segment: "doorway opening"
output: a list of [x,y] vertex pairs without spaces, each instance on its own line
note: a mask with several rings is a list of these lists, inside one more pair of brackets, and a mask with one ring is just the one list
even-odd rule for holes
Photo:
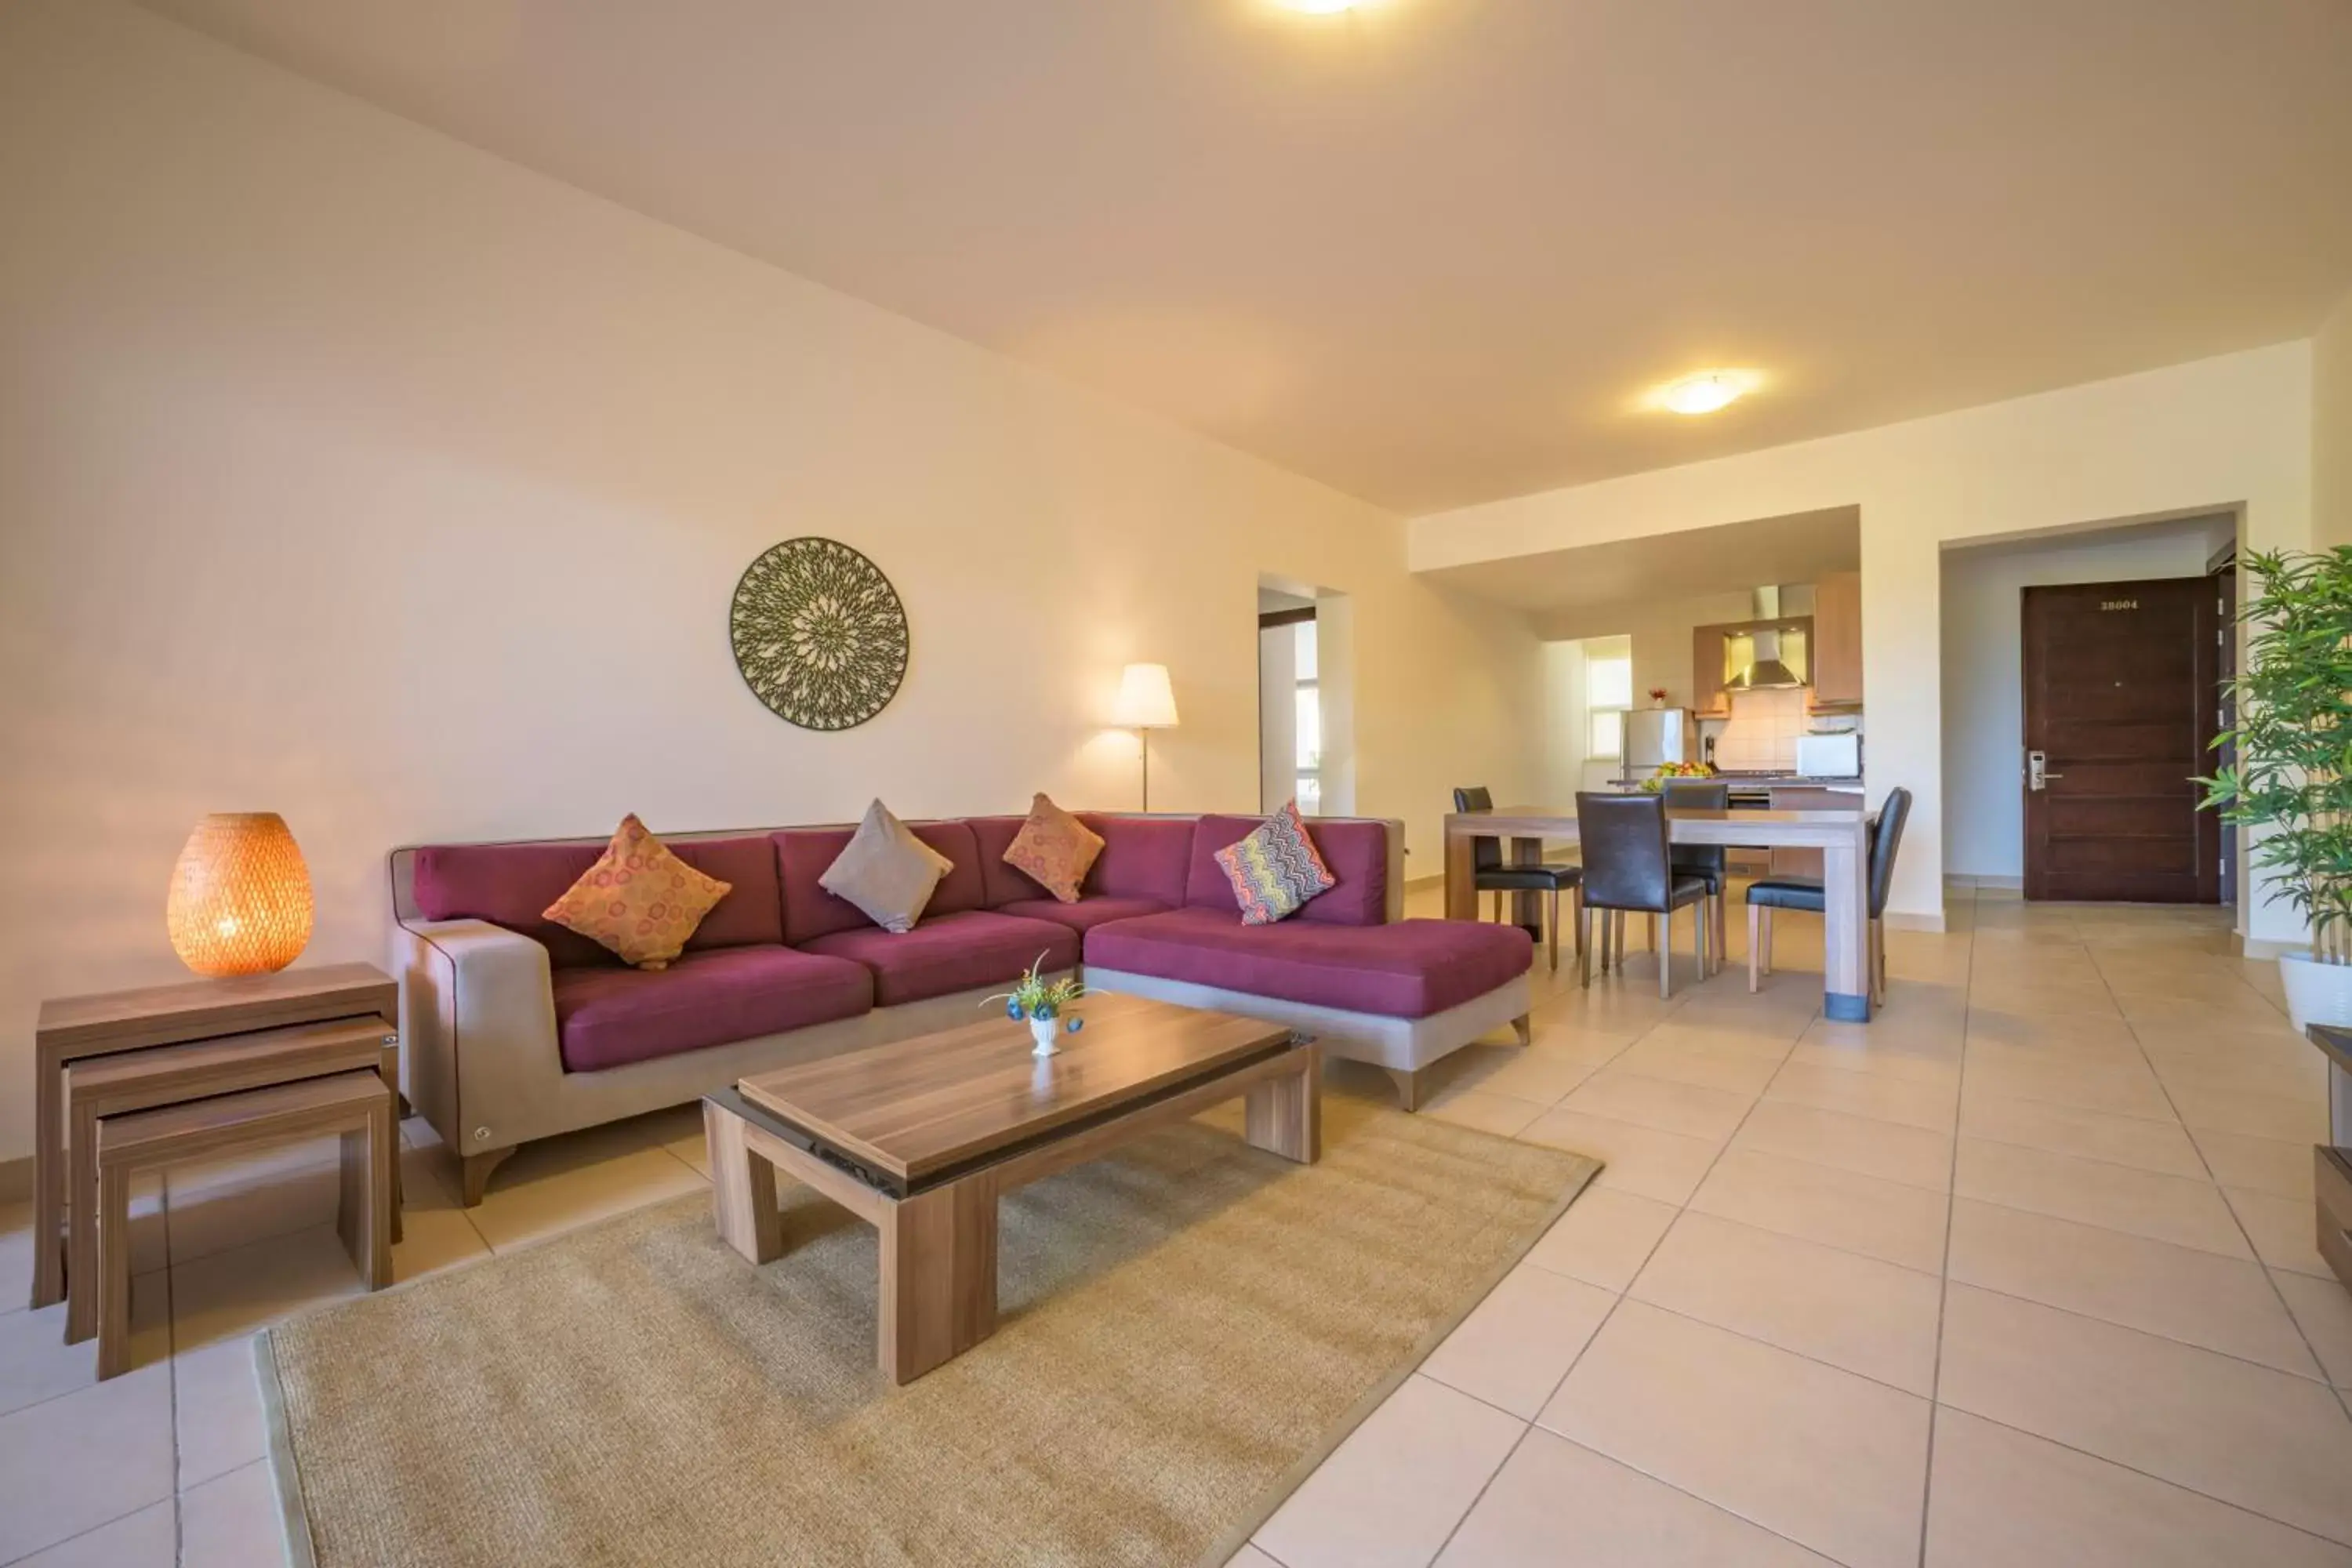
[[2224,902],[2223,824],[2200,809],[2195,778],[2216,765],[2210,743],[2224,726],[2220,682],[2231,637],[2231,587],[2210,571],[2235,544],[2237,516],[2222,512],[1948,548],[1942,563],[1944,829],[1948,874],[1979,886],[2016,888],[2030,900]]
[[1346,816],[1354,811],[1352,616],[1347,595],[1262,577],[1258,590],[1259,752],[1259,810],[1270,814],[1294,799],[1303,816]]

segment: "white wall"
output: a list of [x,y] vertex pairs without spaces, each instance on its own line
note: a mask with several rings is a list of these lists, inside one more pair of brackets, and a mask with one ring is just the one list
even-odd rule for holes
[[2316,542],[2326,546],[2352,544],[2352,291],[2348,291],[2337,304],[2314,341],[2312,421],[2314,533]]
[[[1943,818],[1940,701],[1939,551],[1948,541],[2242,508],[2244,540],[2252,547],[2307,546],[2312,538],[2312,344],[2299,342],[1911,422],[1414,519],[1410,530],[1410,564],[1423,570],[1846,505],[1861,507],[1864,675],[1872,696],[1866,773],[1874,800],[1899,783],[1914,790],[1915,813],[1889,904],[1898,917],[1930,923],[1941,921]],[[2302,930],[2292,910],[2254,898],[2243,913],[2252,937],[2290,941]]]
[[1589,742],[1586,720],[1586,647],[1580,640],[1560,640],[1544,644],[1545,690],[1542,711],[1544,800],[1565,805],[1581,789],[1586,788],[1586,752]]
[[[210,809],[281,810],[309,854],[320,907],[310,963],[384,952],[383,852],[417,839],[604,832],[632,809],[659,830],[843,818],[878,792],[907,815],[1018,809],[1041,787],[1076,806],[1134,801],[1135,741],[1102,724],[1123,661],[1171,665],[1183,727],[1154,736],[1154,805],[1246,809],[1257,800],[1255,591],[1261,573],[1330,586],[1344,597],[1357,808],[1408,819],[1417,873],[1436,870],[1435,822],[1465,770],[1517,795],[1535,782],[1538,646],[1519,616],[1445,598],[1406,574],[1402,524],[1390,515],[992,355],[462,146],[110,0],[18,0],[0,18],[0,797],[17,828],[0,876],[0,1082],[22,1088],[38,997],[175,978],[162,921],[166,873],[190,825]],[[913,625],[913,662],[898,700],[864,728],[828,737],[790,728],[755,702],[732,668],[725,619],[736,576],[769,544],[812,532],[855,543],[892,575]],[[28,1100],[0,1093],[0,1160],[29,1148]]]
[[2134,530],[2122,538],[2060,539],[1946,551],[1942,562],[1941,631],[1942,777],[1945,803],[1943,850],[1947,874],[2017,879],[2023,875],[2021,658],[2021,590],[2027,586],[2202,575],[2216,544],[2214,524],[2194,521],[2159,530]]

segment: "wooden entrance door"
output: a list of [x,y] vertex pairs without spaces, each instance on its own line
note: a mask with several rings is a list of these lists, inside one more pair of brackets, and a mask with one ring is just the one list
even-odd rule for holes
[[2211,770],[2221,622],[2211,581],[2203,577],[2025,588],[2022,592],[2023,662],[2025,896],[2034,900],[2212,902],[2219,899],[2220,822],[2195,807],[2200,793],[2189,780]]

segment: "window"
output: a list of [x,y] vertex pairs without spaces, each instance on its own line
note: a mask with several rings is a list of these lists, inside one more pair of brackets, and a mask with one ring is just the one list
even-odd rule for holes
[[1302,815],[1318,815],[1321,802],[1320,771],[1322,741],[1316,623],[1311,619],[1299,622],[1292,628],[1296,637],[1294,663],[1296,673],[1296,798]]
[[1631,708],[1633,679],[1630,644],[1627,639],[1611,638],[1601,645],[1610,649],[1604,653],[1598,647],[1589,655],[1586,667],[1587,758],[1594,760],[1615,760],[1622,757],[1624,714]]

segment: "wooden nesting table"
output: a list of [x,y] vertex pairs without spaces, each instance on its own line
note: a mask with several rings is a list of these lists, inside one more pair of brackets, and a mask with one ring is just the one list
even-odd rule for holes
[[880,1237],[878,1364],[897,1384],[907,1384],[985,1339],[996,1327],[997,1199],[1006,1192],[1108,1152],[1141,1134],[1233,1099],[1244,1098],[1246,1142],[1301,1163],[1320,1156],[1318,1049],[1280,1025],[1124,996],[1100,995],[1085,1004],[1086,1027],[1055,1058],[1034,1059],[1026,1027],[1001,1017],[753,1076],[704,1100],[716,1225],[723,1240],[755,1264],[770,1263],[786,1250],[775,1194],[777,1172],[799,1180],[875,1226]]
[[[396,1092],[398,993],[392,977],[366,963],[342,963],[233,979],[202,979],[137,990],[44,1001],[36,1030],[34,1255],[30,1306],[47,1307],[67,1296],[66,1204],[68,1183],[66,1075],[69,1065],[163,1047],[178,1047],[171,1058],[152,1054],[105,1072],[84,1072],[84,1081],[118,1113],[373,1065],[379,1068],[389,1096]],[[394,1189],[388,1227],[394,1240],[398,1231],[397,1159],[388,1178]],[[84,1334],[95,1324],[89,1306],[72,1310]],[[86,1235],[82,1267],[96,1256]],[[339,1024],[343,1028],[296,1028]]]

